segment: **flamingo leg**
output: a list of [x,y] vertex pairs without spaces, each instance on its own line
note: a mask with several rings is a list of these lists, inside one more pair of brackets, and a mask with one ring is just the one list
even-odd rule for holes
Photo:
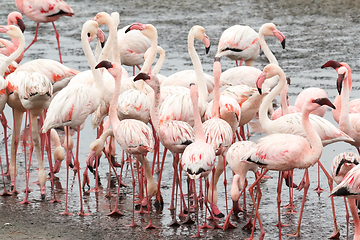
[[319,195],[324,191],[326,191],[320,187],[320,166],[319,162],[321,161],[318,161],[318,187],[313,190],[316,191]]
[[[130,161],[130,165],[132,177],[133,194],[133,208],[132,219],[132,223],[129,225],[125,225],[128,227],[133,227],[138,226],[135,222],[134,217],[135,219],[135,179],[133,167],[131,162]],[[118,197],[117,198],[118,200]]]
[[[3,111],[0,118],[4,129],[4,140],[6,159],[7,172],[5,173],[6,175],[9,171],[9,167],[10,161],[9,163],[8,148],[8,144],[7,129],[8,125],[7,124],[7,120],[5,116],[5,114]],[[7,188],[4,188],[4,193],[6,189]]]
[[305,203],[306,197],[310,183],[308,171],[308,169],[305,169],[305,177],[304,192],[301,207],[298,223],[296,231],[294,234],[287,234],[287,235],[292,237],[296,237],[300,236],[300,229],[302,217]]
[[[222,218],[225,216],[223,215],[225,214],[221,213],[216,204],[217,204],[217,183],[221,175],[224,171],[226,163],[225,164],[224,158],[223,156],[219,156],[218,164],[213,172],[213,175],[210,189],[209,190],[209,195],[208,199],[210,199],[210,206],[214,215],[218,218]],[[215,201],[214,199],[215,197]]]
[[34,39],[32,41],[24,51],[25,53],[30,47],[31,46],[37,41],[37,37],[38,33],[39,23],[37,23],[35,33]]
[[346,239],[348,240],[349,226],[349,213],[347,204],[346,197],[344,197],[344,200],[346,212],[346,218],[347,232]]
[[[334,201],[334,199],[332,195],[331,197],[332,211],[333,215],[334,225],[334,233],[329,237],[330,239],[339,238],[340,234],[340,231],[337,224],[336,217]],[[331,192],[333,188],[333,180],[332,178],[326,170],[320,161],[318,161],[318,164],[321,168],[325,174],[328,180],[328,184]]]
[[197,234],[193,236],[190,237],[203,237],[200,233],[199,228],[200,230],[199,222],[199,218],[198,214],[199,210],[198,198],[196,192],[196,188],[195,181],[194,179],[192,180],[191,181],[193,185],[194,197],[196,210],[196,214],[197,230]]
[[[254,182],[249,188],[249,193],[253,202],[253,205],[255,209],[255,214],[254,221],[250,238],[248,239],[252,239],[254,238],[254,234],[256,222],[257,217],[259,219],[259,223],[261,230],[261,234],[259,239],[262,239],[265,233],[263,229],[261,221],[259,215],[258,210],[260,202],[262,195],[260,188],[260,181],[265,174],[266,174],[268,170],[266,169]],[[257,205],[256,203],[253,192],[253,189],[256,184],[257,186],[257,190],[258,194],[257,199],[258,197]]]
[[[209,226],[207,223],[207,206],[205,209],[205,217],[204,224],[198,228],[204,229],[203,228],[213,229],[213,227]],[[205,204],[207,204],[208,197],[207,192],[209,189],[209,182],[207,178],[205,181]]]
[[66,180],[66,195],[65,204],[65,208],[64,212],[63,212],[59,214],[66,215],[72,215],[72,214],[68,212],[68,197],[69,179],[69,164],[68,164],[70,160],[69,161],[70,156],[69,141],[69,134],[67,134],[70,130],[68,126],[65,126],[65,129],[68,130],[64,132],[66,133],[65,136],[67,141],[66,152],[66,170],[67,168],[66,175],[67,175]]
[[360,239],[360,222],[357,210],[357,208],[356,204],[355,199],[350,199],[349,197],[348,202],[349,202],[349,206],[353,219],[355,228],[354,233],[354,238],[352,239],[356,240]]
[[62,60],[60,45],[59,34],[55,26],[54,22],[52,22],[52,23],[55,33],[57,41],[59,54],[60,63],[62,64],[63,63]]
[[290,210],[284,213],[293,214],[298,213],[293,209],[297,207],[293,204],[293,191],[294,187],[293,180],[293,170],[290,171],[288,171],[288,177],[286,181],[288,181],[289,185],[289,204],[285,205],[284,208],[290,208]]

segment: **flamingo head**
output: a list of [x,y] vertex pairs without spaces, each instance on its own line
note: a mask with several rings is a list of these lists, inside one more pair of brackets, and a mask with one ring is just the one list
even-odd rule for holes
[[196,25],[192,27],[189,33],[189,35],[193,33],[195,38],[202,41],[204,43],[206,51],[206,55],[208,53],[210,49],[210,45],[211,45],[209,37],[206,35],[205,30],[202,26]]
[[112,20],[110,15],[108,13],[104,12],[100,12],[98,13],[97,13],[95,17],[92,20],[97,22],[99,25],[105,25],[109,18],[110,19]]
[[20,38],[22,34],[22,33],[19,27],[18,27],[14,25],[10,25],[6,26],[0,26],[0,33],[6,33],[8,36],[16,38]]
[[284,50],[285,48],[285,35],[277,29],[274,23],[266,23],[264,24],[263,24],[259,31],[260,32],[261,32],[265,35],[270,36],[274,36],[280,41],[283,48]]
[[25,25],[22,19],[22,14],[20,12],[14,11],[12,12],[8,15],[8,25],[14,24],[18,25],[22,32],[24,32],[26,27],[25,26]]

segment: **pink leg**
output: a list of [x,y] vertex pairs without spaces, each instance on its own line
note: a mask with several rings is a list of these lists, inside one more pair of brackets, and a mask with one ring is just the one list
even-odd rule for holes
[[349,231],[349,213],[347,204],[346,197],[344,197],[344,200],[346,212],[346,220],[347,230],[346,239],[348,240],[349,234],[348,235]]
[[77,129],[77,143],[76,150],[75,167],[73,168],[77,169],[78,173],[79,192],[80,198],[80,208],[81,208],[79,213],[78,214],[79,216],[83,216],[90,215],[90,213],[84,213],[83,206],[82,190],[81,187],[80,170],[79,160],[78,156],[79,152],[79,146],[80,130],[80,126],[78,126]]
[[289,182],[289,204],[285,205],[284,208],[290,208],[290,210],[285,213],[293,214],[298,213],[293,209],[297,207],[293,204],[293,190],[294,186],[293,181],[293,170],[289,171],[288,172],[288,178],[289,179],[285,180]]
[[[339,238],[340,234],[340,231],[337,225],[335,210],[335,208],[333,196],[331,196],[332,211],[333,215],[334,225],[334,233],[328,238],[332,239],[336,239]],[[326,170],[320,161],[318,161],[318,164],[321,168],[325,174],[328,180],[328,184],[330,189],[330,192],[332,192],[333,186],[333,180],[332,178]]]
[[[213,229],[213,227],[209,226],[207,223],[207,208],[205,208],[205,217],[204,224],[198,228],[204,229],[203,228]],[[207,204],[208,196],[207,192],[209,188],[209,182],[207,178],[205,181],[205,204]]]
[[[0,120],[2,125],[3,125],[4,131],[4,140],[5,150],[6,158],[7,174],[9,170],[9,162],[8,151],[8,147],[7,140],[8,142],[7,131],[8,126],[7,124],[7,120],[3,111],[1,114]],[[4,188],[4,193],[6,189],[7,188]]]
[[[130,160],[130,165],[132,177],[133,194],[133,206],[132,223],[129,225],[125,225],[128,227],[133,227],[138,226],[135,222],[134,218],[136,217],[134,217],[135,211],[135,181],[134,170],[131,162]],[[118,197],[117,198],[118,200]]]
[[[69,142],[69,134],[66,134],[67,141],[66,154],[66,167],[67,171],[66,185],[66,195],[65,204],[65,208],[64,212],[60,213],[60,214],[65,215],[72,215],[72,214],[68,212],[68,207],[67,209],[68,203],[67,205],[68,196],[69,178],[69,164],[68,164],[70,156],[70,152],[68,144]],[[66,126],[67,132],[71,131],[70,130],[68,126]]]
[[[28,192],[29,187],[28,186],[30,171],[32,157],[33,149],[32,142],[31,140],[30,154],[29,159],[28,166],[26,166],[26,157],[25,160],[25,171],[26,183],[25,196],[24,200],[19,204],[30,204],[30,201],[28,201]],[[26,118],[28,115],[29,119],[29,124],[30,134],[30,138],[32,141],[32,132],[31,130],[32,128],[30,114],[30,110],[27,110]],[[25,129],[26,127],[26,120],[25,122]],[[25,151],[25,156],[26,154],[26,149]],[[26,169],[27,168],[29,169]]]
[[285,225],[281,223],[281,193],[283,177],[283,172],[279,171],[278,185],[277,190],[277,198],[278,216],[278,224],[275,226],[278,226],[279,230],[279,239],[281,239],[281,227],[285,227],[290,225]]
[[355,199],[348,199],[349,205],[350,210],[353,218],[355,230],[354,231],[354,238],[352,239],[356,240],[360,239],[360,222],[357,210],[357,205],[356,207]]
[[300,229],[302,217],[305,203],[306,199],[306,197],[310,183],[309,178],[308,169],[305,169],[305,180],[304,189],[304,193],[302,201],[300,213],[297,227],[296,232],[293,234],[288,234],[288,236],[295,237],[299,237],[300,235]]
[[54,22],[52,22],[52,24],[54,28],[56,36],[58,47],[60,61],[61,65],[63,63],[62,60],[61,52],[60,47],[59,34],[55,26]]
[[29,49],[31,45],[37,41],[37,37],[38,33],[39,24],[38,22],[36,27],[34,39],[32,41],[29,45],[24,51],[25,52]]
[[[224,174],[224,185],[225,195],[226,211],[227,216],[228,214],[228,209],[227,192],[227,186],[226,169],[226,161],[225,156],[223,156]],[[235,226],[230,222],[230,218],[229,221],[225,222],[227,223],[223,225],[223,230],[227,229],[228,228],[235,228]]]
[[319,195],[324,191],[326,191],[320,187],[320,170],[319,161],[318,163],[318,187],[313,190],[316,191]]
[[199,228],[200,230],[199,224],[199,220],[198,213],[199,209],[197,208],[199,208],[198,199],[196,191],[195,180],[191,180],[192,184],[193,182],[194,197],[195,201],[196,213],[197,229],[197,234],[193,236],[190,237],[204,237],[200,235]]
[[[262,195],[260,187],[260,181],[265,174],[266,174],[268,170],[266,169],[255,181],[249,188],[249,193],[253,202],[253,206],[255,207],[255,214],[253,226],[251,234],[250,239],[253,239],[254,235],[255,227],[256,223],[256,219],[259,219],[259,223],[261,231],[261,234],[259,239],[263,239],[265,233],[263,228],[262,225],[261,220],[259,216],[258,210],[260,202]],[[256,203],[253,192],[253,189],[255,185],[257,185],[258,195],[258,200],[256,205]]]

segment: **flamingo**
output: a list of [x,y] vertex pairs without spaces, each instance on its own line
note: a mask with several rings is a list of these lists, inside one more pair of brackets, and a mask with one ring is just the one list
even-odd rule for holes
[[135,65],[140,69],[139,65],[144,62],[144,55],[146,51],[151,45],[151,41],[139,31],[130,31],[128,34],[126,31],[130,26],[128,25],[118,30],[117,35],[119,50],[120,59],[122,64],[129,66],[133,66],[133,75],[135,75]]
[[[225,56],[231,59],[236,61],[236,66],[241,66],[244,60],[246,66],[253,66],[253,63],[259,55],[260,47],[258,34],[255,30],[248,26],[239,25],[235,25],[226,29],[222,34],[219,41],[218,45],[218,49],[215,57],[220,57]],[[238,64],[238,60],[240,60],[240,64]]]
[[[235,174],[233,177],[233,181],[231,189],[231,198],[233,202],[233,209],[228,215],[227,220],[231,212],[235,214],[240,213],[240,207],[239,209],[238,201],[243,191],[245,193],[245,189],[247,184],[246,177],[248,171],[252,170],[257,178],[259,174],[257,172],[259,166],[254,163],[242,160],[242,156],[255,147],[255,143],[251,141],[240,141],[232,144],[228,149],[226,153],[226,160],[232,170]],[[245,195],[244,196],[244,204],[243,208],[246,208],[245,201]]]
[[[187,174],[193,184],[193,189],[195,190],[195,179],[198,179],[203,177],[206,179],[213,168],[215,163],[215,153],[214,149],[212,145],[206,142],[204,131],[201,124],[201,119],[199,114],[198,99],[198,87],[193,83],[190,87],[190,94],[193,106],[195,130],[195,141],[186,147],[182,155],[181,161],[181,165],[184,170]],[[194,195],[197,212],[197,233],[194,237],[200,237],[198,219],[198,200],[195,191]],[[190,211],[187,216],[190,217]]]
[[[102,75],[101,75],[100,70],[95,69],[95,60],[88,42],[88,33],[95,35],[97,34],[98,23],[92,20],[84,23],[81,35],[81,39],[83,50],[91,68],[95,81],[94,86],[89,86],[85,84],[77,84],[63,88],[53,99],[50,104],[47,115],[42,128],[42,132],[47,132],[49,129],[63,126],[76,128],[78,132],[77,141],[77,148],[75,162],[75,169],[79,170],[78,152],[79,146],[79,139],[80,129],[88,115],[95,111],[98,107],[102,98],[104,88]],[[78,175],[80,194],[80,210],[79,215],[84,215],[81,190],[80,174]],[[111,45],[107,43],[104,49],[111,47]],[[66,207],[63,214],[69,214]]]
[[[147,197],[150,197],[156,193],[157,189],[157,185],[151,173],[150,167],[146,158],[144,155],[148,152],[152,152],[154,143],[151,130],[146,124],[140,121],[132,119],[128,119],[120,121],[117,116],[116,111],[117,102],[120,92],[121,79],[120,74],[121,65],[116,62],[101,61],[96,67],[97,68],[105,67],[114,78],[115,80],[115,87],[114,94],[111,100],[109,112],[110,123],[116,140],[123,150],[124,150],[129,154],[133,154],[138,155],[140,161],[145,170],[147,180],[146,193]],[[134,203],[135,193],[134,195],[135,188],[134,177],[133,179],[133,217],[131,226],[135,226],[134,217]],[[154,228],[151,222],[150,213],[149,211],[149,225],[145,228]],[[117,196],[117,201],[113,212],[118,212],[117,205],[119,196]],[[119,195],[120,184],[119,183],[118,194]],[[131,168],[132,164],[130,164]]]
[[[348,83],[349,89],[349,95],[352,87],[352,78],[351,69],[349,65],[347,63],[343,62],[339,62],[331,60],[328,61],[328,62],[324,64],[321,68],[329,67],[333,67],[336,71],[339,67],[343,66],[347,68],[348,74],[347,73],[348,77],[349,85]],[[340,94],[338,95],[337,95],[334,101],[334,105],[336,106],[336,109],[332,110],[332,114],[334,119],[338,124],[340,122],[339,121],[341,113],[341,103],[342,95]],[[360,99],[354,99],[350,101],[349,102],[349,113],[359,113],[360,111]]]
[[[154,90],[154,95],[153,95],[151,111],[150,110],[152,124],[159,137],[160,141],[166,149],[170,150],[173,156],[173,166],[174,172],[173,189],[175,182],[180,184],[180,190],[182,193],[181,182],[179,182],[178,170],[179,158],[179,154],[184,152],[185,148],[194,141],[194,137],[195,137],[193,129],[187,122],[172,120],[166,121],[159,124],[159,108],[161,96],[160,85],[159,79],[158,79],[156,74],[152,73],[150,77],[144,74],[143,75],[139,75],[134,79],[137,80],[141,77],[143,77],[145,82]],[[160,187],[161,179],[165,158],[163,158],[159,177],[158,182],[158,194],[160,193]],[[171,204],[170,209],[175,209],[175,215],[176,213],[176,203],[174,208],[173,198],[174,188],[173,190]],[[175,225],[177,222],[175,217],[170,225]],[[160,201],[162,200],[158,195],[157,200]],[[183,196],[181,193],[181,199]],[[164,156],[166,155],[164,152]]]
[[[258,141],[257,146],[247,154],[243,158],[261,165],[262,163],[266,169],[264,175],[268,170],[289,171],[298,168],[305,169],[306,183],[304,187],[304,195],[299,218],[297,229],[294,237],[300,235],[300,226],[306,195],[309,185],[308,172],[307,168],[315,164],[319,159],[321,155],[324,142],[321,137],[318,130],[314,126],[317,121],[311,121],[311,116],[319,116],[315,115],[310,115],[310,112],[323,105],[334,107],[327,98],[313,99],[309,99],[306,103],[306,107],[304,107],[301,114],[288,114],[274,121],[269,120],[264,114],[265,108],[269,107],[269,102],[278,94],[286,83],[286,76],[279,66],[275,64],[270,64],[265,67],[263,73],[259,76],[258,86],[260,86],[265,79],[279,74],[279,83],[265,98],[263,103],[260,108],[259,115],[260,120],[264,129],[271,129],[272,124],[289,116],[296,115],[298,120],[292,119],[293,124],[292,129],[299,121],[303,127],[301,131],[294,129],[288,132],[274,131],[269,131],[267,136]],[[281,238],[280,202],[280,193],[282,181],[282,176],[279,177],[278,192],[279,235]],[[259,179],[248,189],[255,205],[255,200],[252,193],[252,189]],[[337,236],[339,231],[337,227],[336,220],[334,220],[335,230]],[[340,134],[341,137],[349,140],[346,134]],[[276,125],[281,131],[284,124]],[[265,118],[265,124],[261,121]],[[290,127],[290,123],[284,127]],[[329,184],[331,189],[331,183],[329,179]],[[303,136],[303,131],[305,131],[305,136]],[[270,146],[273,150],[269,151]],[[262,197],[260,193],[259,198]],[[311,144],[309,146],[309,140]]]
[[60,63],[62,63],[62,60],[60,47],[59,34],[55,26],[54,22],[62,16],[72,16],[75,14],[73,10],[67,3],[62,0],[44,0],[40,1],[28,0],[15,0],[16,7],[26,16],[31,20],[36,22],[37,24],[35,32],[35,36],[33,40],[29,45],[24,51],[25,53],[31,45],[37,41],[38,28],[40,22],[46,23],[51,22],[55,30],[59,53]]
[[[16,38],[12,38],[11,41],[4,39],[0,38],[0,43],[4,45],[5,46],[0,48],[0,54],[2,54],[6,56],[10,56],[19,46],[19,40]],[[22,14],[16,11],[14,11],[10,13],[9,14],[7,18],[7,24],[10,25],[14,25],[14,24],[18,25],[23,33],[25,29],[25,25],[22,19]],[[21,53],[19,57],[14,60],[18,63],[20,63],[23,57],[24,53]]]
[[[331,172],[333,180],[339,185],[344,178],[347,173],[353,168],[360,163],[360,157],[358,154],[351,152],[345,152],[338,154],[333,160],[331,166]],[[349,220],[349,215],[346,200],[344,196],[344,200],[346,211],[347,232],[347,238],[348,240]]]
[[[210,46],[210,42],[208,37],[205,33],[205,29],[203,27],[196,25],[191,28],[188,35],[188,48],[189,54],[193,64],[196,76],[196,83],[199,88],[199,107],[200,115],[203,117],[206,109],[208,93],[207,91],[206,82],[204,74],[199,57],[196,52],[194,45],[194,40],[195,38],[203,41],[208,50]],[[189,90],[184,87],[184,91],[180,91],[173,94],[169,96],[165,99],[161,105],[160,112],[160,123],[171,119],[174,120],[179,120],[188,122],[192,126],[194,125],[193,112],[191,111],[192,107]]]
[[[349,113],[349,98],[351,75],[349,79],[349,71],[350,67],[346,63],[338,64],[338,66],[336,69],[338,73],[337,86],[338,92],[341,97],[341,109],[339,121],[339,129],[343,131],[355,140],[354,142],[350,143],[357,148],[357,149],[360,154],[360,129],[358,128],[360,121],[360,113]],[[339,65],[344,65],[340,67]]]
[[360,201],[359,195],[359,191],[358,187],[360,183],[359,174],[360,165],[356,165],[358,166],[353,167],[345,176],[338,186],[335,187],[332,191],[330,195],[331,196],[343,196],[348,198],[350,210],[353,218],[355,227],[353,240],[359,240],[360,238],[360,222],[357,210],[355,199]]
[[[251,95],[252,90],[244,90],[244,87],[238,85],[246,85],[255,88],[256,86],[256,81],[258,77],[262,72],[260,69],[250,66],[242,66],[238,67],[231,68],[223,72],[221,75],[220,81],[223,88],[231,86],[229,88],[222,91],[222,95],[237,96],[242,96],[244,91],[245,91],[245,95],[252,96],[248,99],[252,101],[244,101],[247,99],[240,97],[236,97],[242,110],[242,112],[239,126],[241,127],[241,132],[244,133],[243,126],[247,123],[254,118],[260,106],[263,96],[257,93],[253,95]],[[278,62],[268,46],[265,40],[265,36],[274,36],[279,39],[281,43],[283,48],[285,48],[285,38],[284,34],[279,31],[273,23],[266,23],[261,26],[259,33],[259,43],[264,53],[268,59],[270,63],[278,64]],[[271,89],[275,85],[279,78],[275,77],[267,81],[265,89]],[[242,135],[244,141],[246,136]]]
[[[203,127],[206,140],[206,142],[213,146],[217,156],[219,156],[218,167],[215,168],[221,167],[222,171],[225,167],[224,156],[227,149],[233,141],[234,132],[232,126],[230,126],[228,122],[220,118],[220,107],[219,103],[220,99],[220,82],[221,66],[219,58],[215,58],[213,66],[214,80],[213,103],[212,110],[212,116],[207,120],[203,123]],[[221,213],[216,205],[217,203],[217,189],[216,184],[218,180],[218,176],[214,172],[211,184],[211,188],[209,188],[209,194],[205,200],[210,202],[210,206],[213,212],[216,217],[221,217],[225,216]],[[239,108],[237,112],[233,111],[233,115],[239,119],[240,119],[240,113]],[[225,190],[226,194],[226,174],[224,178]],[[239,106],[237,104],[233,106]],[[217,179],[214,179],[216,175]]]

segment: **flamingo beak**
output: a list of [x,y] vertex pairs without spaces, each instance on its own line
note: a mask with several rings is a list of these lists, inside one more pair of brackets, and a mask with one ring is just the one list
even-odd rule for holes
[[345,73],[343,74],[338,74],[337,83],[337,88],[339,95],[341,94],[342,86],[343,81],[345,77]]
[[113,66],[111,62],[105,60],[103,61],[102,61],[95,66],[95,70],[96,69],[104,67],[107,69],[112,68]]
[[150,76],[148,74],[141,72],[133,79],[134,82],[140,80],[145,80],[143,81],[148,80],[150,79]]
[[204,33],[204,35],[203,40],[202,40],[205,45],[206,53],[207,54],[208,54],[210,49],[210,45],[211,45],[209,37]]
[[314,103],[316,103],[320,105],[326,105],[334,109],[336,109],[335,107],[328,98],[318,98],[314,100]]
[[278,38],[281,43],[283,49],[285,49],[285,35],[283,33],[276,29],[273,29],[272,31],[275,37]]
[[260,94],[262,94],[262,86],[264,82],[266,79],[266,73],[264,70],[259,76],[256,82],[256,86]]
[[331,67],[335,69],[335,70],[341,67],[341,64],[339,62],[332,60],[330,60],[327,62],[322,66],[320,67],[322,68]]
[[23,21],[23,20],[18,18],[17,20],[17,24],[21,30],[23,32],[24,32],[26,27]]

